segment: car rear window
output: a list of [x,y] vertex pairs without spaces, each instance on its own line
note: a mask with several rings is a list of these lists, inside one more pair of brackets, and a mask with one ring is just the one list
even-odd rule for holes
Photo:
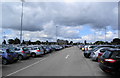
[[33,50],[37,50],[39,48],[34,47]]
[[111,53],[110,51],[105,51],[105,52],[102,57],[105,58],[109,58]]
[[112,53],[111,58],[120,58],[120,51],[116,51]]
[[1,49],[0,52],[1,55],[3,53]]
[[23,49],[23,51],[28,51],[28,48],[25,47],[21,49]]

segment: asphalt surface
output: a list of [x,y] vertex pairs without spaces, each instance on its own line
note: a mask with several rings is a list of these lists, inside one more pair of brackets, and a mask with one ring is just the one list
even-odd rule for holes
[[15,63],[7,65],[3,65],[2,68],[2,75],[5,76],[109,76],[103,72],[99,67],[97,62],[94,62],[89,59],[87,59],[83,56],[83,52],[81,51],[80,50],[77,46],[75,46],[73,47],[67,48],[59,51],[50,53],[42,57],[40,57],[32,58],[21,61],[19,61]]

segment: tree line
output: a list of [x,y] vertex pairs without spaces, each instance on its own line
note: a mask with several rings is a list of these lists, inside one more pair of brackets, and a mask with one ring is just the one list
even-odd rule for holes
[[[58,38],[57,42],[47,42],[49,41],[42,42],[38,40],[33,42],[31,40],[27,41],[22,40],[22,42],[20,42],[20,39],[16,38],[14,39],[8,39],[7,41],[5,40],[1,43],[4,44],[8,44],[6,43],[11,44],[20,44],[20,43],[24,45],[24,44],[27,45],[36,45],[45,44],[49,45],[54,44],[59,44],[60,45],[65,44],[70,45],[68,44],[73,44],[73,41],[71,41],[69,42],[68,40],[59,40]],[[61,43],[60,41],[61,41],[63,42]]]
[[[81,42],[75,43],[72,42],[74,41],[70,41],[70,42],[67,40],[59,40],[58,38],[57,42],[47,42],[49,41],[42,42],[38,40],[33,42],[31,40],[27,41],[24,41],[24,39],[21,43],[21,44],[30,45],[34,45],[39,44],[37,45],[44,44],[49,44],[47,45],[55,44],[59,44],[60,45],[65,44],[69,45],[70,44],[74,45],[83,44],[94,44],[98,45],[102,44],[100,45],[104,44],[115,45],[120,45],[120,39],[118,38],[114,38],[111,42],[97,41],[93,43],[87,43],[86,39],[84,42],[85,43],[79,43]],[[16,38],[14,39],[8,39],[6,43],[6,40],[3,41],[2,44],[7,44],[8,41],[8,44],[20,44],[20,39]]]

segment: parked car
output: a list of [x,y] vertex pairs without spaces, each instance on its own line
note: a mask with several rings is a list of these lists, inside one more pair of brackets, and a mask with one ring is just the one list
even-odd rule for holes
[[92,50],[84,51],[84,56],[87,58],[89,58],[92,52],[96,51],[98,48],[99,47],[93,47],[95,48],[90,49]]
[[79,47],[82,51],[82,48],[85,46],[83,45],[78,45],[78,49]]
[[98,48],[97,50],[92,53],[91,58],[93,61],[98,61],[98,59],[101,53],[102,54],[104,52],[106,52],[104,51],[109,49],[109,47],[101,47],[103,48]]
[[87,48],[87,50],[91,50],[97,46],[98,45],[89,45]]
[[84,45],[86,46],[82,47],[82,51],[88,50],[87,49],[88,45]]
[[43,48],[45,53],[50,53],[50,48],[46,45],[42,46],[42,48]]
[[100,58],[104,53],[105,51],[109,49],[110,48],[107,48],[103,49],[105,48],[101,49],[99,53],[98,54],[98,63]]
[[95,46],[94,50],[90,51],[90,56],[91,58],[94,54],[94,52],[95,52],[100,48],[106,48],[104,47],[113,48],[117,48],[113,45],[100,45],[96,47]]
[[2,56],[3,52],[1,50],[0,52],[0,64],[2,64]]
[[2,58],[2,64],[4,65],[18,61],[18,57],[17,59],[18,56],[19,55],[12,50],[8,48],[0,48],[0,58]]
[[51,45],[47,46],[49,47],[51,53],[52,52],[55,50]]
[[15,47],[14,49],[17,54],[18,52],[18,60],[22,60],[30,57],[30,52],[27,47]]
[[39,56],[44,54],[44,49],[41,47],[34,46],[36,47],[32,46],[34,47],[26,47],[29,49],[30,53],[31,56],[34,57]]
[[63,48],[58,45],[55,46],[55,51],[61,50]]
[[120,49],[120,45],[116,45],[115,47],[119,49]]
[[111,73],[114,74],[112,73],[116,74],[120,74],[120,49],[108,49],[110,50],[106,50],[102,56],[100,57],[99,66],[103,71],[111,74]]

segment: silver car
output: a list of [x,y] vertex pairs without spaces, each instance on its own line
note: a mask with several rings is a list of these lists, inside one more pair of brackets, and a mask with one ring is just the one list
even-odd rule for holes
[[22,60],[30,57],[30,52],[27,47],[16,47],[15,50],[16,53],[18,53],[18,60]]
[[34,57],[39,56],[44,54],[44,51],[42,47],[40,47],[34,46],[36,47],[32,46],[34,47],[27,47],[29,50],[32,57]]
[[98,61],[98,56],[102,49],[103,51],[103,49],[106,50],[110,47],[104,47],[96,49],[96,51],[94,51],[91,55],[91,59],[95,61]]

